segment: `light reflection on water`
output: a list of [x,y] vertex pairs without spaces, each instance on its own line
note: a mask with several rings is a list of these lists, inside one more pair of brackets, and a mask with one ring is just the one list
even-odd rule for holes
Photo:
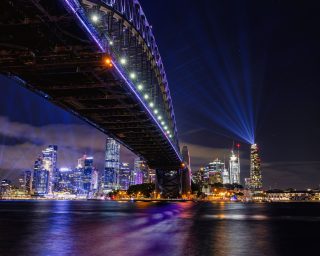
[[[7,202],[1,201],[0,206],[0,255],[131,255],[219,255],[294,255],[318,248],[317,236],[312,235],[320,229],[320,204],[265,204],[215,203],[205,202],[201,203],[185,202],[174,203],[144,202],[135,202],[73,201],[31,201]],[[301,246],[308,243],[307,247]]]

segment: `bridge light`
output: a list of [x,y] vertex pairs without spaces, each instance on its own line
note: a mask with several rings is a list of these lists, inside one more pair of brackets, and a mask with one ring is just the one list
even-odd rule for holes
[[143,85],[141,84],[140,83],[137,87],[139,91],[143,90]]
[[148,94],[144,94],[144,99],[148,100],[147,99],[149,98],[149,95]]
[[162,116],[160,114],[158,117],[158,120],[161,120],[162,118]]
[[168,130],[168,127],[166,126],[163,128],[166,130]]
[[108,56],[106,57],[104,57],[103,61],[106,66],[111,68],[112,66],[113,68],[112,59]]
[[109,45],[113,45],[114,44],[113,41],[109,41]]
[[95,23],[97,23],[100,19],[100,17],[96,14],[94,14],[91,16],[91,20]]
[[152,102],[150,102],[149,105],[152,109],[154,107],[154,103]]
[[155,114],[158,114],[158,110],[156,108],[154,111]]
[[172,138],[172,136],[173,135],[169,134],[169,138]]
[[120,61],[121,64],[124,65],[128,62],[127,61],[125,58],[121,58]]
[[135,79],[136,77],[136,75],[133,71],[131,74],[130,72],[130,77],[131,79]]
[[161,125],[165,125],[165,122],[163,121],[161,121]]

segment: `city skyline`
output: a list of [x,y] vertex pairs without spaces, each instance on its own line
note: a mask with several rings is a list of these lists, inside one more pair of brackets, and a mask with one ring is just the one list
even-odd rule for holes
[[[170,87],[174,101],[180,140],[180,145],[187,145],[191,153],[191,160],[194,170],[217,156],[222,157],[226,152],[225,147],[233,140],[242,140],[233,132],[240,127],[221,128],[222,121],[228,118],[239,120],[238,116],[232,115],[242,111],[246,104],[238,108],[229,98],[239,97],[240,104],[247,102],[238,90],[236,95],[226,88],[234,88],[231,82],[220,82],[232,80],[239,82],[239,89],[246,89],[241,82],[246,75],[252,79],[253,98],[261,102],[254,108],[262,110],[257,113],[260,118],[257,122],[256,142],[260,145],[263,174],[266,187],[295,187],[302,188],[318,185],[320,178],[318,172],[320,164],[318,160],[319,150],[318,144],[319,138],[317,121],[319,105],[317,98],[319,78],[315,69],[319,52],[317,48],[319,39],[313,34],[314,24],[308,17],[317,17],[311,7],[306,5],[298,8],[295,3],[288,11],[282,3],[264,3],[263,7],[246,5],[240,6],[227,3],[213,3],[207,2],[202,6],[194,7],[206,14],[197,20],[180,19],[186,22],[185,33],[193,34],[187,46],[183,32],[174,37],[167,37],[168,31],[173,35],[177,27],[168,25],[176,23],[172,21],[173,14],[166,20],[161,19],[159,12],[166,4],[155,2],[141,1],[144,8],[150,15],[150,20],[157,35],[157,41],[162,54],[170,82]],[[0,111],[1,125],[1,169],[13,170],[25,165],[25,155],[38,150],[45,145],[67,141],[62,147],[72,148],[70,155],[89,154],[95,153],[99,159],[103,159],[103,143],[105,136],[81,121],[1,76],[2,92],[0,97],[3,107]],[[249,144],[241,141],[241,167],[244,177],[249,177]],[[247,15],[248,20],[252,19],[259,13],[258,23],[247,25],[236,21],[248,22],[241,19],[241,14],[234,14],[238,7]],[[172,2],[170,11],[178,15],[190,11],[188,5],[184,6]],[[214,29],[198,32],[195,28],[206,22],[210,23]],[[303,34],[312,42],[306,50],[303,44]],[[218,103],[231,113],[221,113],[213,101]],[[276,28],[268,17],[270,13],[277,21]],[[123,150],[130,161],[135,157],[130,152]],[[238,37],[238,31],[248,36],[245,41]],[[283,9],[285,16],[271,10]],[[218,15],[215,10],[223,10],[225,16]],[[297,10],[301,10],[300,14],[301,19],[296,20]],[[217,61],[223,63],[221,69],[217,69]],[[181,74],[189,74],[191,79],[184,78]],[[246,70],[242,70],[242,63],[247,63]],[[297,116],[302,117],[301,122],[295,122]],[[261,30],[258,24],[268,24]],[[267,41],[260,40],[267,33]],[[281,57],[277,56],[272,52],[281,52]],[[212,15],[203,10],[212,10]],[[248,49],[251,42],[255,47]],[[15,163],[11,167],[7,162]],[[243,115],[244,121],[248,115]],[[305,63],[302,67],[299,63]],[[251,65],[257,63],[262,65]]]

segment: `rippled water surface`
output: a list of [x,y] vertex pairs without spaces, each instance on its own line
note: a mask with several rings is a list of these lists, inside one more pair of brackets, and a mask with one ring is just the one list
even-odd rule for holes
[[0,201],[0,255],[110,255],[114,256],[125,255],[147,256],[152,255],[274,255],[320,255],[320,204],[314,203],[245,204],[239,203],[181,202],[175,203],[153,202],[135,202],[75,201]]

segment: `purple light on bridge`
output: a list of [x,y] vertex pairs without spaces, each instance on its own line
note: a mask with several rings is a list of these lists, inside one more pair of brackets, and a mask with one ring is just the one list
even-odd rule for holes
[[[160,129],[163,134],[167,140],[173,148],[178,157],[180,161],[182,161],[182,157],[180,155],[179,151],[177,151],[176,146],[174,146],[171,140],[163,129],[161,125],[156,119],[152,113],[136,91],[134,85],[128,80],[119,67],[116,62],[112,60],[112,64],[113,64],[115,69],[118,73],[123,79],[125,81],[129,88],[134,94],[142,104],[154,121]],[[84,27],[86,30],[96,43],[102,52],[106,53],[106,49],[103,46],[100,41],[96,36],[91,30],[86,23],[78,13],[76,9],[74,7],[70,2],[70,0],[64,0],[67,5],[71,11],[75,14],[77,18]]]

